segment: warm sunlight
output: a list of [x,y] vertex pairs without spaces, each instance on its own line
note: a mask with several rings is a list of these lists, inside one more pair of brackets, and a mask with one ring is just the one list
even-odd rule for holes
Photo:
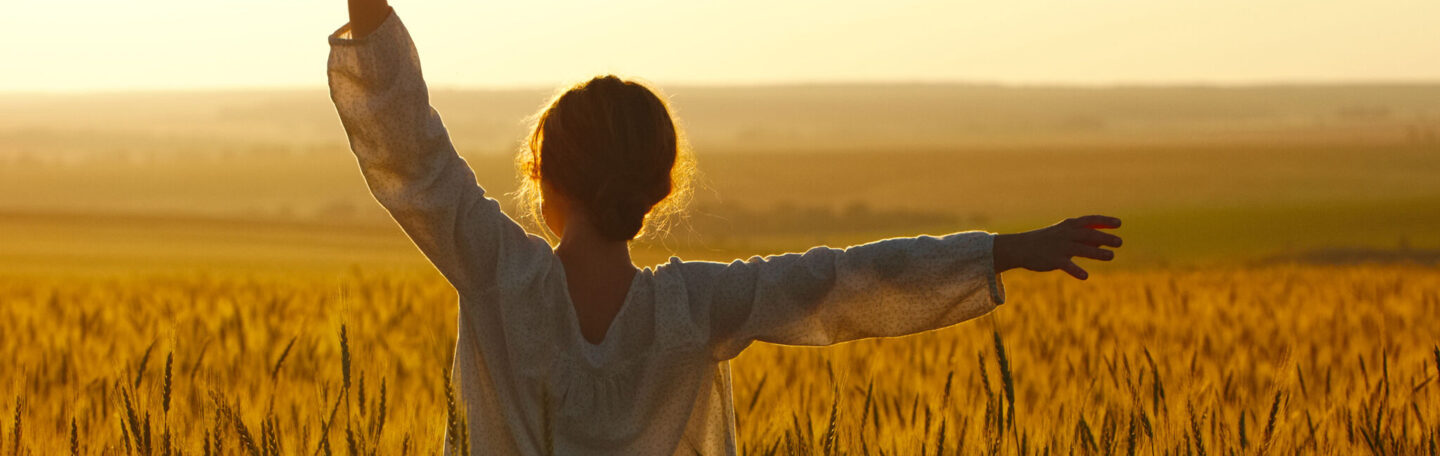
[[1440,0],[392,0],[9,0],[0,19],[0,456],[559,455],[1440,455],[1440,78]]
[[[577,0],[440,2],[397,1],[426,56],[426,77],[436,86],[547,86],[603,72],[637,75],[665,84],[732,84],[833,81],[966,81],[1021,83],[1389,81],[1440,78],[1440,41],[1434,38],[1433,20],[1440,16],[1440,1],[1361,2],[1251,1],[1162,2],[1135,0],[1097,2],[898,1],[741,0],[725,2],[622,0],[601,2]],[[325,82],[316,58],[326,52],[325,33],[345,22],[344,12],[326,2],[266,0],[248,2],[59,0],[20,0],[0,20],[0,60],[6,66],[0,92],[253,87],[317,87]]]

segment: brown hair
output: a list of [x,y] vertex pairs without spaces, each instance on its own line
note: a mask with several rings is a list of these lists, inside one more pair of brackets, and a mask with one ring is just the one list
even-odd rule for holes
[[606,74],[570,87],[557,96],[538,114],[532,132],[516,158],[522,182],[518,195],[530,218],[540,221],[540,182],[545,182],[583,210],[604,236],[613,240],[629,240],[663,230],[672,216],[678,214],[689,195],[693,161],[665,100],[646,85]]

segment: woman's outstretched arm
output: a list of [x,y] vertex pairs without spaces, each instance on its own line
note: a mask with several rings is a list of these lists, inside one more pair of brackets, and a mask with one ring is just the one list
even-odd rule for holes
[[1076,256],[1105,260],[1113,259],[1113,252],[1099,247],[1120,245],[1120,238],[1096,229],[1119,227],[1119,220],[1098,215],[1068,220],[1048,228],[1005,236],[975,230],[938,237],[927,236],[888,239],[843,249],[817,247],[806,252],[765,257],[729,263],[692,263],[685,271],[697,325],[709,331],[713,357],[724,360],[736,356],[753,341],[798,345],[826,345],[863,338],[905,335],[949,326],[985,314],[1005,301],[1000,272],[1018,267],[1040,271],[1063,269],[1080,278],[1087,276],[1070,260]]
[[500,210],[498,202],[485,196],[467,162],[458,155],[438,113],[431,107],[417,52],[400,18],[381,0],[348,0],[352,22],[331,34],[328,73],[331,96],[369,189],[440,272],[465,296],[491,289],[501,273],[525,274],[549,250],[542,239],[530,237]]

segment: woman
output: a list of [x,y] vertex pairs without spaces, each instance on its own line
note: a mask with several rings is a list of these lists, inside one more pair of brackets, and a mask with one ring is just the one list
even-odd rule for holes
[[371,192],[459,293],[460,311],[453,369],[468,422],[469,447],[479,454],[735,454],[734,414],[728,361],[754,341],[821,346],[868,337],[898,336],[952,325],[984,314],[1005,300],[999,274],[1007,269],[1064,270],[1082,280],[1087,276],[1070,258],[1112,259],[1120,238],[1095,229],[1119,227],[1117,218],[1082,216],[1036,231],[1004,235],[975,231],[947,235],[889,239],[844,249],[817,247],[805,252],[723,263],[679,261],[641,269],[631,263],[628,244],[685,189],[687,162],[666,103],[643,85],[609,76],[573,86],[544,109],[518,161],[544,223],[560,239],[556,247],[526,232],[485,196],[465,161],[457,155],[438,114],[430,106],[416,51],[401,21],[383,0],[349,0],[351,22],[330,36],[329,78],[332,97]]

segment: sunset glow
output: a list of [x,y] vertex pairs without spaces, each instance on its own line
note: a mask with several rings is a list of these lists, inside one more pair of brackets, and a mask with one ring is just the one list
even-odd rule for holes
[[[1434,40],[1433,19],[1440,16],[1440,3],[1430,1],[1250,2],[1232,0],[1183,3],[1128,0],[1103,2],[855,1],[771,1],[683,2],[653,0],[500,2],[400,2],[393,5],[409,25],[425,59],[428,80],[435,86],[462,87],[548,86],[602,72],[638,75],[662,84],[748,84],[838,81],[965,81],[1015,83],[1143,84],[1425,80],[1440,77],[1440,40]],[[324,86],[325,35],[345,22],[344,2],[262,0],[243,3],[178,1],[22,0],[0,19],[0,60],[5,67],[0,92]]]

